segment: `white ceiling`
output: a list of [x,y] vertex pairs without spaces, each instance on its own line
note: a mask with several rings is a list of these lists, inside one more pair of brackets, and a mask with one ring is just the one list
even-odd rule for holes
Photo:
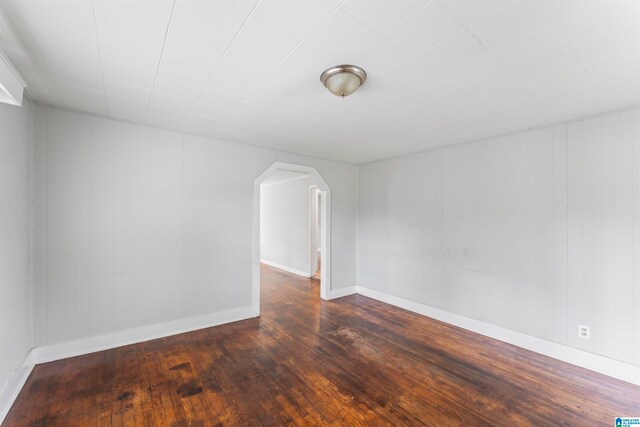
[[[0,0],[0,45],[29,84],[27,91],[31,98],[45,104],[212,136],[216,138],[350,162],[360,163],[537,126],[640,104],[640,0],[226,0]],[[370,78],[351,98],[336,98],[319,84],[319,73],[333,65],[346,62],[364,67]]]

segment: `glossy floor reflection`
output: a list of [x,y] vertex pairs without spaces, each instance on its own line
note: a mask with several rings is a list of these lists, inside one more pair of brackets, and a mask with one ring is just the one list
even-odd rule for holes
[[430,425],[440,426],[463,425],[612,425],[615,415],[640,415],[640,388],[357,295],[326,302],[319,299],[319,282],[262,265],[262,317],[36,366],[3,425],[128,425],[204,426],[215,425]]

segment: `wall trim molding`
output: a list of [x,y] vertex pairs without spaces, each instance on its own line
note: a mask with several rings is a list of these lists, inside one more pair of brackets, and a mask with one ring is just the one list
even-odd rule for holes
[[335,299],[350,295],[356,294],[357,292],[357,287],[355,286],[349,286],[351,287],[347,287],[333,290],[330,291],[330,298],[328,299]]
[[261,258],[260,259],[260,263],[276,268],[292,273],[298,275],[302,276],[306,278],[310,278],[312,276],[307,272],[306,272],[285,266],[265,260]]
[[492,338],[550,357],[640,386],[640,367],[593,353],[571,347],[473,319],[433,307],[408,300],[364,287],[357,286],[357,293],[364,296],[408,310],[476,333]]
[[[3,421],[24,385],[34,366],[38,364],[115,348],[229,323],[254,317],[251,305],[236,309],[195,317],[149,325],[67,342],[33,348],[26,357],[23,365],[16,370],[0,393],[0,423]],[[497,326],[374,290],[361,286],[352,286],[331,291],[331,299],[358,294],[389,304],[492,338],[621,380],[640,385],[640,367],[592,353]]]
[[24,365],[17,368],[9,378],[5,386],[0,392],[0,424],[2,423],[9,412],[14,402],[22,389],[34,366],[35,365]]
[[101,351],[161,338],[247,319],[253,318],[251,305],[230,310],[200,316],[181,319],[123,330],[92,337],[84,338],[57,344],[47,345],[33,348],[29,353],[25,361],[25,365],[33,365]]
[[5,386],[0,392],[0,423],[2,423],[27,380],[35,365],[62,359],[78,356],[180,334],[256,317],[252,313],[252,306],[247,306],[238,308],[204,315],[148,325],[75,340],[56,344],[42,346],[33,348],[26,356],[22,366],[18,367]]

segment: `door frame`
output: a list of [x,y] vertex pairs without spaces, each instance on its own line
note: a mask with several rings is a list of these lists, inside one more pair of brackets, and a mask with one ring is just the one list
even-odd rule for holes
[[276,161],[268,168],[254,181],[253,202],[253,223],[252,232],[253,236],[252,253],[252,293],[251,300],[252,316],[260,316],[260,204],[261,184],[272,174],[278,170],[292,171],[309,174],[321,194],[320,219],[321,232],[320,243],[322,256],[320,288],[320,297],[325,300],[330,299],[331,277],[331,189],[315,168],[301,165]]
[[[316,269],[318,262],[318,243],[320,240],[320,236],[316,236],[314,241],[314,230],[317,226],[317,222],[320,216],[320,208],[318,205],[317,195],[320,194],[320,201],[322,198],[322,193],[318,188],[318,186],[314,184],[309,187],[309,240],[310,244],[309,251],[309,276],[312,277],[315,275]],[[312,212],[315,207],[316,212]],[[321,246],[320,248],[320,254],[322,251]]]

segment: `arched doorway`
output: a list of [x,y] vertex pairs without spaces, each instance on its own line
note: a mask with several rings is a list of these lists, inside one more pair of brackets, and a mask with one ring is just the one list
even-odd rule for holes
[[260,202],[261,184],[271,176],[279,171],[288,171],[308,174],[313,177],[321,197],[319,210],[320,216],[320,250],[322,257],[320,278],[320,297],[325,300],[329,299],[331,276],[331,255],[330,251],[331,221],[331,189],[315,168],[306,166],[282,162],[275,162],[254,181],[253,218],[252,283],[252,314],[258,317],[260,313]]

